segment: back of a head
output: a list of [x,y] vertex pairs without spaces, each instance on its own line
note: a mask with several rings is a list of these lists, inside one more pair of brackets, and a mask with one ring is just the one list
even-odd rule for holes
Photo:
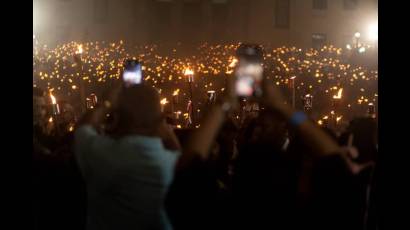
[[161,121],[162,117],[160,107],[160,100],[158,92],[152,87],[145,85],[135,85],[130,87],[124,88],[121,92],[119,96],[119,100],[117,109],[118,121],[118,128],[123,132],[127,133],[132,131],[133,132],[141,130],[148,131],[152,131],[156,129]]

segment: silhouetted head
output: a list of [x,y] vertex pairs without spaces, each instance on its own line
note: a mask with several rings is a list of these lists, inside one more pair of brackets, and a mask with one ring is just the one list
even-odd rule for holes
[[137,134],[150,136],[155,135],[159,126],[163,120],[160,105],[160,100],[158,92],[152,87],[145,85],[135,85],[133,86],[124,88],[120,93],[116,110],[117,120],[117,130],[120,135]]

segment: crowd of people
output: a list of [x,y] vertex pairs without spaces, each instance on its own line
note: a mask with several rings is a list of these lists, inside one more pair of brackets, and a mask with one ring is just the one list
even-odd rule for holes
[[[155,45],[126,48],[123,41],[114,43],[94,42],[79,44],[73,42],[50,49],[35,41],[33,60],[33,107],[34,204],[35,226],[39,229],[284,229],[302,228],[329,229],[376,229],[379,213],[376,200],[378,167],[378,138],[376,110],[369,111],[369,103],[377,105],[377,70],[351,63],[350,54],[331,45],[318,50],[302,50],[295,47],[265,48],[263,95],[255,100],[239,100],[234,90],[232,73],[237,45],[201,45],[195,55],[181,58],[175,47],[168,55],[161,55]],[[125,88],[120,79],[123,60],[133,58],[141,60],[144,66],[144,84]],[[193,103],[197,113],[195,126],[184,127],[186,103]],[[79,90],[97,94],[99,99],[85,110]],[[194,97],[190,98],[188,85],[184,73],[188,68],[194,72]],[[297,92],[297,105],[290,105],[292,88]],[[209,90],[216,91],[216,97],[211,102],[206,96]],[[305,106],[307,94],[314,96],[309,106]]]
[[[187,78],[184,74],[187,69],[193,70],[194,76],[192,101],[199,118],[206,103],[207,91],[215,91],[217,96],[224,92],[224,74],[232,71],[232,65],[235,61],[235,50],[239,44],[213,45],[204,43],[189,55],[179,46],[163,48],[159,45],[131,46],[122,41],[112,42],[95,42],[79,43],[73,42],[50,48],[35,40],[33,55],[33,76],[34,86],[53,92],[57,100],[70,101],[75,109],[79,111],[81,87],[86,95],[93,93],[99,96],[116,81],[120,78],[120,70],[125,59],[134,58],[140,60],[143,64],[145,82],[155,87],[161,94],[161,98],[169,102],[164,106],[166,111],[173,114],[180,113],[178,124],[182,126],[187,118],[186,106],[190,97]],[[359,115],[366,114],[370,106],[378,107],[378,75],[377,66],[357,64],[355,53],[351,50],[339,48],[330,45],[318,50],[310,49],[299,49],[295,47],[265,47],[265,75],[282,90],[286,96],[286,100],[290,103],[293,85],[295,87],[296,107],[302,109],[304,105],[304,99],[306,95],[312,96],[312,107],[310,116],[321,124],[327,118],[333,117],[338,123],[346,125],[348,121]],[[341,89],[340,98],[335,99]]]

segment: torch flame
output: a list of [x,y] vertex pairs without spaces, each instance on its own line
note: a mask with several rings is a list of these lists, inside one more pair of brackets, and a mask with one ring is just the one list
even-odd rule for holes
[[236,65],[238,61],[236,58],[233,58],[230,64],[229,64],[227,69],[225,73],[228,74],[229,74],[233,73],[233,69]]
[[333,99],[341,99],[342,97],[343,88],[341,88],[338,90],[338,94],[333,96]]
[[180,90],[178,89],[177,89],[173,92],[173,96],[177,96],[178,95]]
[[187,68],[186,70],[185,68],[184,75],[193,75],[194,74],[193,70],[192,70],[189,68]]
[[76,54],[82,54],[83,53],[83,49],[81,44],[79,45],[78,45],[77,49]]
[[339,122],[342,118],[344,116],[340,116],[336,118],[336,122]]
[[50,93],[50,97],[52,101],[52,104],[56,104],[57,102],[56,103],[56,98],[54,97],[55,96]]
[[238,61],[236,58],[233,58],[233,59],[229,65],[230,68],[236,67],[235,66]]
[[164,105],[168,103],[167,99],[165,98],[164,98],[160,101],[161,105]]

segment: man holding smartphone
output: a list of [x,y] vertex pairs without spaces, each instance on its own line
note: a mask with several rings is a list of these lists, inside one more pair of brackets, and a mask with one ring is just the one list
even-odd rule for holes
[[263,78],[263,68],[262,64],[263,60],[263,51],[261,47],[257,45],[247,44],[243,44],[237,48],[236,55],[238,60],[238,64],[235,68],[235,78],[236,76],[235,88],[236,94],[240,97],[260,97],[262,93],[261,85]]
[[[77,162],[87,187],[87,229],[172,229],[164,208],[164,200],[169,186],[172,182],[176,163],[180,155],[180,145],[174,133],[164,120],[161,113],[159,96],[156,90],[151,87],[140,84],[135,84],[124,87],[124,84],[114,89],[108,99],[84,116],[80,122],[75,134],[75,153]],[[115,128],[110,136],[103,135],[98,132],[108,113],[112,113],[116,121]]]

